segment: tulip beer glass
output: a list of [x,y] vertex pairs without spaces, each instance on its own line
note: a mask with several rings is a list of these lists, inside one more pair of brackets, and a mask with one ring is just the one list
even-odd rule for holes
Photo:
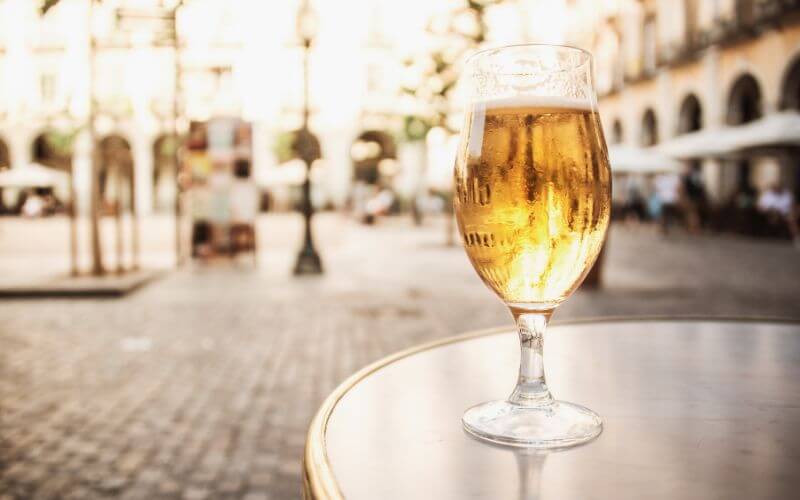
[[592,82],[592,59],[589,53],[572,47],[541,45],[520,45],[480,51],[468,59],[463,77],[470,96],[455,167],[455,213],[466,252],[479,277],[510,309],[516,321],[521,344],[521,361],[517,385],[508,399],[483,403],[467,410],[462,418],[465,429],[479,438],[507,445],[553,448],[575,445],[596,437],[602,430],[601,418],[591,410],[575,404],[554,400],[546,386],[543,365],[543,332],[555,308],[575,291],[591,268],[603,245],[610,215],[611,175]]

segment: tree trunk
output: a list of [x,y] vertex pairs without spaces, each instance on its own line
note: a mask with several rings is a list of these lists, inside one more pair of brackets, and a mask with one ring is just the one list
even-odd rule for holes
[[92,274],[96,276],[101,276],[105,274],[105,270],[103,266],[102,251],[102,247],[100,239],[100,220],[101,200],[97,148],[94,131],[92,128],[91,132],[92,148],[92,158],[90,182],[90,212],[89,216],[90,226],[91,250],[92,264]]
[[102,248],[100,238],[100,227],[101,195],[99,181],[99,167],[98,146],[95,127],[96,112],[94,100],[94,78],[96,47],[96,41],[92,32],[93,11],[95,0],[90,0],[88,17],[89,59],[89,83],[88,87],[89,101],[88,128],[91,147],[90,190],[90,230],[92,265],[92,275],[101,276],[105,274],[102,256]]
[[78,244],[76,202],[76,195],[74,183],[74,172],[72,164],[72,159],[70,159],[69,168],[69,202],[68,209],[70,232],[69,240],[70,246],[70,275],[75,276],[79,275],[78,254]]
[[140,267],[140,229],[138,213],[137,196],[135,164],[130,164],[128,167],[130,174],[129,180],[130,182],[130,191],[129,189],[130,199],[131,229],[132,255],[132,270],[137,271]]
[[117,274],[122,274],[125,272],[124,259],[124,231],[122,215],[123,207],[122,199],[123,181],[121,163],[114,166],[116,192],[115,195],[115,218],[116,240],[116,270]]

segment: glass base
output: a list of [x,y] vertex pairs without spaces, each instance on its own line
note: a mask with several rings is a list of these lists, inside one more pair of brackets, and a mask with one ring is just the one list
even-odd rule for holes
[[523,406],[503,400],[483,403],[468,409],[461,419],[466,431],[480,439],[503,445],[546,449],[570,447],[592,440],[602,432],[602,420],[596,413],[582,406],[566,402],[556,401],[547,402],[540,406]]

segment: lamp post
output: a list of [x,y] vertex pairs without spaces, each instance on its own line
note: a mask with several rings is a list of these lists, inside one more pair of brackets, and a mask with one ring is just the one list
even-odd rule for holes
[[323,272],[320,258],[314,246],[311,225],[311,221],[314,212],[311,200],[311,183],[310,174],[312,162],[320,157],[319,143],[310,131],[308,125],[310,112],[309,95],[309,52],[316,33],[318,20],[308,0],[303,0],[298,11],[297,24],[297,31],[302,43],[303,53],[303,117],[301,130],[296,134],[294,148],[306,166],[306,174],[302,189],[302,210],[304,221],[304,241],[298,254],[294,270],[294,275],[319,274]]

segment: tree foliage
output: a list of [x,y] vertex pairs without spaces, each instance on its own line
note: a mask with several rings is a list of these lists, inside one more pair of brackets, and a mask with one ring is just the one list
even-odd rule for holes
[[40,3],[40,11],[42,15],[46,14],[49,10],[57,5],[60,1],[61,0],[42,0]]
[[462,4],[448,12],[434,18],[429,22],[427,30],[433,41],[433,46],[428,52],[417,55],[404,61],[407,73],[413,81],[402,87],[403,94],[413,99],[417,108],[424,111],[405,117],[404,124],[405,139],[411,141],[423,139],[431,127],[443,127],[451,131],[448,125],[448,117],[451,112],[452,92],[458,80],[458,64],[468,52],[474,49],[484,42],[488,29],[484,19],[485,10],[492,5],[498,4],[502,0],[464,0]]

